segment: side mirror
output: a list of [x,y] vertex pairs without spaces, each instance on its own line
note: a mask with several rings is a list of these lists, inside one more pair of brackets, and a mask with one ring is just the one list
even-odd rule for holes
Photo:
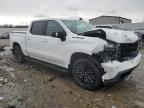
[[60,41],[65,41],[66,39],[66,33],[64,32],[53,32],[52,35],[54,37],[60,38],[62,40]]

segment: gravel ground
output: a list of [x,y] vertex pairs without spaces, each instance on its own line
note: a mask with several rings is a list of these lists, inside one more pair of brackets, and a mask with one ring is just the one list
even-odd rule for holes
[[[131,75],[126,79],[112,87],[107,89],[103,88],[93,92],[88,91],[81,88],[76,85],[71,79],[68,74],[57,71],[44,66],[34,62],[28,61],[22,64],[20,64],[16,63],[14,58],[10,52],[11,51],[5,50],[7,51],[1,51],[0,54],[0,108],[144,108],[144,79],[144,61],[142,58],[140,66],[135,69]],[[9,40],[2,41],[4,40],[0,40],[0,44],[3,44],[8,45]],[[144,50],[142,48],[142,54],[144,54]]]

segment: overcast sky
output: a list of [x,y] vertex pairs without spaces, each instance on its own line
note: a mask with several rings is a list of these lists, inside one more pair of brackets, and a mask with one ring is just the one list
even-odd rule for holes
[[66,18],[75,17],[75,9],[76,11],[76,17],[81,17],[87,19],[93,18],[96,17],[103,15],[120,16],[132,19],[134,23],[135,22],[140,22],[144,21],[144,0],[0,0],[0,24],[6,24],[4,23],[11,24],[25,24],[29,23],[32,19],[37,18],[45,17],[58,18]]

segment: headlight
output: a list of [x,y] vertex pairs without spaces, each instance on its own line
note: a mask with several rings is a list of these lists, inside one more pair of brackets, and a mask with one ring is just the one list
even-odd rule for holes
[[114,44],[110,43],[109,42],[107,46],[104,47],[109,48],[114,48]]
[[108,41],[108,44],[104,46],[106,47],[104,48],[115,48],[116,49],[119,45],[119,44],[112,42]]

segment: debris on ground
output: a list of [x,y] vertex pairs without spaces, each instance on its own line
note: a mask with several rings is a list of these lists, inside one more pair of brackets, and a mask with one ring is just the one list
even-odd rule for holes
[[4,57],[0,56],[0,60],[4,59],[2,58]]
[[18,96],[13,96],[15,97],[12,97],[10,101],[6,106],[6,108],[25,108],[27,107],[22,107],[22,104],[24,100],[22,97]]
[[5,71],[9,73],[14,80],[15,78],[15,76],[13,72],[16,70],[13,68],[7,67],[6,66]]
[[14,73],[10,72],[8,72],[13,79],[15,79],[15,77]]
[[4,97],[0,97],[0,102],[3,101]]
[[16,69],[5,66],[1,67],[0,65],[0,69],[7,72],[14,72],[15,70]]
[[111,97],[111,94],[108,94],[108,97]]
[[8,82],[8,80],[3,77],[0,77],[0,87],[4,87],[2,86]]
[[0,45],[0,51],[5,51],[4,47],[7,47],[4,45]]
[[[4,67],[0,66],[0,70],[3,71],[5,71],[7,67],[8,66],[2,66]],[[3,61],[2,60],[2,62],[3,62]]]
[[118,107],[112,106],[112,108],[116,108]]
[[13,72],[15,71],[15,69],[10,67],[5,66],[1,67],[0,65],[0,68],[1,72],[5,72],[9,73],[12,78],[15,79],[15,76]]
[[14,68],[6,67],[5,70],[7,72],[14,72],[16,70]]
[[49,82],[51,82],[56,79],[56,76],[49,76],[48,79]]
[[98,98],[94,99],[94,102],[100,101],[101,99],[102,98]]
[[139,101],[135,101],[135,106],[137,106],[137,108],[144,108],[144,102]]
[[27,79],[22,80],[25,82],[27,82]]
[[57,87],[54,85],[49,86],[54,89],[55,88]]

